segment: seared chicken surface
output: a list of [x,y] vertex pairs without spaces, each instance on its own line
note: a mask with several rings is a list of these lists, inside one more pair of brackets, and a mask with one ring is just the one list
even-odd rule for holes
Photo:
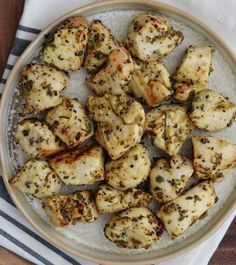
[[162,221],[167,232],[174,238],[182,234],[203,215],[206,214],[207,210],[212,207],[216,200],[216,196],[213,183],[208,181],[203,181],[186,192],[182,195],[170,202],[164,205],[159,209],[157,213],[157,217]]
[[65,88],[69,80],[68,75],[62,71],[50,66],[37,64],[32,64],[24,67],[21,73],[20,82],[21,93],[26,102],[26,108],[25,113],[32,112],[37,113],[60,104],[62,102],[62,98],[60,95],[61,91]]
[[213,50],[211,46],[190,46],[187,51],[183,59],[182,63],[177,69],[173,77],[176,83],[173,87],[175,91],[175,98],[181,101],[184,101],[188,99],[191,92],[195,92],[200,91],[208,87],[208,78],[210,73],[212,69],[211,67],[212,61]]
[[55,226],[63,227],[71,224],[75,224],[79,222],[92,222],[98,219],[99,215],[92,197],[92,193],[89,191],[80,191],[73,194],[65,195],[55,195],[46,199],[44,204],[44,208],[47,214]]
[[120,46],[118,42],[113,36],[110,29],[109,29],[99,20],[95,20],[90,24],[89,29],[89,37],[87,51],[87,56],[86,54],[84,65],[87,71],[92,72],[96,72],[102,67],[107,60],[109,53],[114,49]]
[[193,169],[192,162],[188,159],[180,155],[175,155],[168,161],[165,159],[158,159],[155,165],[152,169],[150,173],[150,190],[153,197],[155,199],[159,202],[164,204],[169,202],[178,197],[183,191],[190,178],[193,173]]
[[105,166],[106,180],[111,186],[117,189],[121,190],[125,190],[136,187],[138,185],[142,182],[146,180],[148,176],[150,170],[151,164],[148,152],[146,147],[141,144],[137,144],[137,145],[133,147],[126,153],[123,156],[116,160],[107,162]]
[[210,131],[215,131],[220,130],[226,127],[231,121],[235,115],[236,111],[236,105],[230,102],[221,94],[216,91],[208,89],[195,93],[192,103],[192,111],[190,115],[190,118],[196,127]]
[[232,169],[236,167],[236,145],[229,142],[223,139],[215,137],[205,136],[196,136],[192,138],[194,158],[193,163],[194,168],[196,177],[200,179],[211,179],[215,181],[219,181],[223,180],[226,173]]
[[152,141],[154,145],[164,151],[171,156],[177,154],[187,137],[193,129],[193,125],[191,121],[187,115],[185,108],[177,105],[164,105],[166,106],[161,106],[157,108],[153,109],[146,114],[145,127],[146,132]]
[[104,231],[107,238],[111,241],[115,243],[118,247],[139,249],[140,248],[148,248],[159,240],[159,236],[161,235],[163,231],[161,223],[157,219],[150,209],[143,207],[133,207],[122,212],[112,217],[108,224],[105,227]]
[[104,179],[104,161],[102,148],[99,146],[93,146],[91,147],[87,146],[77,148],[64,153],[58,155],[49,161],[51,167],[58,175],[63,182],[67,185],[72,184],[70,185],[75,185],[94,184],[96,181]]
[[70,18],[63,23],[53,35],[53,39],[46,43],[43,54],[44,60],[45,63],[56,66],[58,68],[66,71],[71,70],[75,71],[80,69],[83,63],[84,57],[84,52],[87,44],[88,38],[88,21],[84,18],[78,17]]
[[81,104],[77,99],[63,98],[63,102],[59,105],[48,112],[46,119],[46,123],[47,122],[54,133],[56,135],[70,148],[80,144],[92,136],[94,132],[93,124],[89,118],[86,114]]
[[171,88],[170,76],[168,71],[166,67],[161,63],[157,61],[151,62],[146,62],[136,61],[135,68],[134,72],[131,78],[129,83],[129,87],[131,91],[135,98],[140,99],[147,104],[152,107],[156,106],[161,102],[167,99],[172,95],[173,91]]
[[128,84],[134,69],[134,65],[131,57],[126,49],[122,47],[111,50],[113,51],[109,53],[107,65],[102,68],[98,73],[90,77],[87,81],[88,87],[92,89],[98,96],[102,96],[106,93],[114,95],[120,95],[125,94],[128,90]]
[[106,149],[112,159],[118,159],[133,146],[140,142],[143,132],[144,122],[145,118],[145,114],[141,104],[137,102],[133,99],[129,97],[125,96],[118,96],[106,95],[102,97],[89,97],[87,101],[87,106],[91,119],[97,123],[97,128],[95,133],[95,137],[98,142]]
[[146,13],[141,13],[133,19],[128,28],[128,32],[127,37],[125,41],[125,45],[132,55],[137,58],[144,61],[156,61],[161,57],[168,54],[177,46],[182,42],[184,37],[181,31],[174,31],[172,24],[165,18],[160,16],[156,16]]
[[63,147],[59,139],[55,136],[45,123],[36,120],[26,119],[19,123],[17,127],[16,135],[16,139],[19,144],[21,148],[28,156],[36,158],[41,157],[49,156],[65,149]]
[[95,200],[97,208],[100,212],[111,213],[116,212],[127,209],[133,207],[147,206],[151,199],[151,195],[142,191],[143,190],[137,189],[131,189],[124,191],[117,190],[106,184],[101,184],[98,189]]
[[16,175],[10,182],[14,186],[24,193],[32,195],[38,198],[44,198],[58,193],[61,187],[61,182],[56,174],[49,166],[48,161],[34,160],[29,160],[21,169]]

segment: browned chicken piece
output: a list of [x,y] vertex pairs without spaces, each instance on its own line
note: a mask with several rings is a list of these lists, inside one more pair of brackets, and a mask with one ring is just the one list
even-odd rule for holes
[[157,61],[148,62],[136,61],[135,68],[134,72],[129,83],[129,87],[134,97],[141,100],[150,106],[153,107],[166,100],[173,94],[173,90],[171,88],[170,76],[168,71],[166,67],[161,63]]
[[47,114],[46,121],[49,126],[52,130],[55,135],[56,135],[70,148],[74,147],[82,143],[89,138],[94,134],[94,128],[92,122],[86,114],[83,108],[78,99],[63,98],[62,103],[56,107],[50,110]]
[[134,207],[124,211],[113,216],[109,222],[105,227],[104,231],[105,235],[109,240],[113,242],[119,247],[127,248],[132,249],[138,249],[142,248],[147,249],[153,244],[157,242],[160,238],[160,236],[163,232],[162,224],[155,216],[149,208],[143,207]]
[[208,209],[209,209],[213,206],[217,199],[213,183],[212,181],[203,181],[175,199],[164,205],[159,209],[157,213],[157,217],[161,220],[164,226],[166,231],[170,234],[173,239],[183,233],[192,225],[202,216],[207,213]]
[[44,53],[43,51],[44,62],[48,64],[53,65],[62,70],[66,71],[71,70],[75,71],[80,69],[83,63],[84,59],[84,54],[85,50],[88,40],[88,22],[85,18],[79,17],[74,17],[66,20],[57,30],[53,35],[53,40],[45,44]]
[[219,138],[215,137],[205,136],[195,136],[192,138],[193,146],[193,151],[194,155],[193,164],[195,172],[195,176],[200,179],[211,179],[215,181],[222,181],[226,173],[232,169],[236,167],[236,145],[229,142],[224,139]]
[[103,97],[89,97],[87,101],[87,106],[91,119],[97,123],[97,128],[95,133],[95,137],[98,142],[106,149],[112,159],[117,159],[129,150],[133,146],[140,142],[143,133],[145,114],[141,104],[136,101],[132,98],[125,96],[114,96],[105,94]]
[[93,184],[97,181],[104,179],[104,164],[103,151],[100,146],[83,146],[85,147],[80,147],[58,155],[49,161],[51,167],[57,174],[63,182],[67,185],[71,184],[72,185],[76,185]]
[[182,32],[174,30],[172,24],[165,17],[161,16],[156,16],[146,13],[141,13],[133,19],[128,28],[128,32],[127,37],[124,44],[133,56],[143,61],[155,61],[163,56],[168,54],[183,41],[184,37]]
[[117,212],[123,210],[133,207],[147,206],[151,199],[151,195],[139,189],[130,189],[125,191],[121,191],[114,188],[106,184],[101,184],[98,189],[95,200],[97,208],[100,212],[109,213]]
[[58,105],[62,102],[62,98],[61,93],[68,83],[69,79],[68,75],[64,72],[56,68],[50,66],[39,64],[31,64],[24,67],[21,73],[20,82],[21,93],[26,102],[25,106],[24,113],[36,113],[41,112],[50,108]]
[[198,92],[194,95],[192,103],[192,111],[190,115],[190,118],[194,124],[197,128],[204,129],[208,131],[217,131],[227,127],[228,124],[230,124],[235,115],[236,111],[236,105],[232,103],[221,94],[216,91],[208,89],[203,90]]
[[164,105],[153,109],[146,113],[145,128],[146,132],[152,141],[154,145],[164,151],[171,156],[177,154],[188,136],[190,134],[194,127],[191,121],[188,116],[185,108],[178,105]]
[[137,144],[117,160],[109,161],[105,164],[106,181],[113,187],[119,190],[125,190],[136,187],[147,179],[150,171],[151,166],[151,162],[149,156],[147,148],[141,144]]
[[59,193],[61,186],[61,182],[59,178],[56,174],[50,167],[47,161],[35,160],[29,160],[18,172],[14,178],[10,182],[12,185],[24,193],[31,195],[37,198],[45,198],[53,195]]
[[175,73],[172,78],[176,81],[173,87],[175,91],[175,98],[181,101],[184,101],[188,99],[191,92],[197,92],[202,90],[208,88],[208,78],[210,73],[212,69],[211,67],[212,61],[213,50],[211,46],[190,46],[187,51],[183,59],[182,63],[177,69]]
[[75,224],[79,222],[92,222],[98,219],[99,215],[92,197],[91,191],[80,191],[73,194],[65,195],[57,195],[50,197],[45,200],[44,207],[45,210],[50,219],[55,226],[63,227],[71,224]]
[[114,95],[120,95],[125,94],[128,90],[128,84],[134,69],[134,65],[131,57],[126,49],[122,47],[111,50],[113,51],[109,53],[107,65],[102,68],[98,73],[90,77],[87,81],[88,87],[92,89],[98,96],[102,96],[106,93]]
[[150,173],[150,190],[153,197],[155,199],[159,202],[164,204],[178,197],[182,193],[194,171],[192,163],[189,159],[180,155],[173,155],[169,161],[163,158],[162,159],[158,159],[155,165],[152,169]]
[[107,61],[109,53],[114,49],[119,47],[120,46],[118,42],[114,37],[111,32],[111,30],[106,27],[100,20],[95,20],[90,24],[89,29],[89,37],[87,50],[87,54],[85,58],[84,66],[88,72],[97,72],[104,64]]
[[17,126],[16,139],[20,146],[23,151],[30,157],[36,158],[41,157],[49,156],[61,151],[64,150],[62,143],[58,137],[56,137],[46,124],[34,119],[27,119],[20,122]]

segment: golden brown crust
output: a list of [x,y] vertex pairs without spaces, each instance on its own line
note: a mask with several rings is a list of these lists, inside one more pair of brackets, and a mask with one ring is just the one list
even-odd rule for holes
[[87,81],[88,87],[92,89],[98,96],[102,96],[106,93],[114,95],[120,95],[125,94],[128,90],[128,83],[130,79],[134,69],[134,65],[131,57],[126,49],[122,47],[111,50],[108,56],[108,60],[107,65],[102,68],[98,73],[90,77]]
[[63,182],[67,185],[71,184],[72,185],[76,185],[93,184],[97,181],[104,179],[104,164],[103,151],[100,146],[86,146],[77,148],[64,153],[58,155],[49,161],[50,165],[58,175]]
[[78,222],[92,222],[96,220],[99,216],[99,214],[97,210],[90,191],[81,191],[73,194],[65,195],[57,195],[50,197],[46,199],[44,204],[44,208],[47,214],[55,226],[60,226],[58,227],[66,226],[70,224],[75,224]]

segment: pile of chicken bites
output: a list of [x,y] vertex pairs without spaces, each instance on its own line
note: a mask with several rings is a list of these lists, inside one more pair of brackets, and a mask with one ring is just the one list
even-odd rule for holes
[[[195,127],[210,132],[218,131],[230,125],[236,113],[236,106],[223,95],[208,87],[208,79],[211,69],[213,50],[210,46],[190,46],[186,51],[181,63],[172,76],[161,60],[183,42],[183,33],[175,31],[168,19],[141,12],[129,23],[126,39],[121,43],[116,40],[109,29],[98,20],[94,20],[90,25],[85,18],[70,18],[59,27],[50,41],[45,44],[43,52],[44,64],[29,64],[22,71],[20,80],[21,92],[27,112],[33,114],[46,113],[43,119],[24,119],[18,124],[16,138],[21,148],[30,158],[10,183],[23,192],[42,200],[42,205],[54,226],[68,226],[81,222],[93,222],[104,213],[111,213],[112,217],[103,230],[106,238],[120,247],[129,248],[148,248],[159,240],[164,230],[174,239],[186,231],[191,225],[204,216],[217,200],[214,183],[223,180],[226,173],[236,166],[236,145],[220,138],[209,136],[192,136],[193,159],[191,160],[179,154],[181,147]],[[79,71],[82,66],[92,75],[86,80],[87,87],[94,92],[94,96],[88,97],[85,109],[80,103],[78,99],[62,96],[61,92],[68,85],[70,71]],[[168,158],[158,158],[152,166],[147,148],[140,142],[144,135],[150,138],[154,146],[165,152]],[[67,194],[60,194],[62,185],[93,185],[96,182],[97,190],[85,190]],[[155,213],[147,207],[152,199],[162,205]],[[188,185],[192,176],[199,180],[195,186]],[[98,144],[92,145],[83,143],[93,137]],[[143,182],[149,188],[143,189]]]

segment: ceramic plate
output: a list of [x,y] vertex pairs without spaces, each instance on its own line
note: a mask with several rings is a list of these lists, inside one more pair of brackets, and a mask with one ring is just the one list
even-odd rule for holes
[[[9,77],[3,93],[0,113],[1,121],[1,155],[4,179],[7,188],[13,200],[17,206],[36,229],[46,238],[54,244],[76,255],[104,264],[119,264],[124,263],[145,264],[171,258],[184,252],[196,246],[206,239],[220,227],[235,207],[236,198],[235,187],[236,183],[235,170],[228,174],[224,182],[216,184],[216,189],[219,200],[209,212],[208,216],[195,224],[181,236],[173,241],[165,232],[160,241],[147,250],[130,250],[119,248],[104,237],[103,230],[105,224],[109,218],[109,215],[104,215],[98,220],[90,224],[79,224],[66,228],[55,228],[51,226],[38,200],[30,198],[10,186],[8,182],[27,158],[19,149],[14,140],[16,125],[22,118],[19,114],[21,112],[22,104],[18,87],[19,74],[22,68],[31,61],[40,61],[42,43],[45,41],[44,35],[52,31],[64,20],[69,17],[82,15],[90,21],[94,19],[99,19],[110,28],[117,39],[122,41],[127,33],[127,26],[130,20],[141,11],[147,11],[166,16],[172,21],[175,29],[184,32],[184,42],[163,60],[172,74],[180,62],[187,47],[191,44],[211,44],[214,48],[213,65],[214,71],[210,76],[209,87],[223,93],[235,102],[236,97],[236,69],[235,58],[227,47],[217,35],[200,22],[189,15],[181,11],[163,4],[144,1],[113,1],[86,6],[73,11],[60,18],[48,26],[29,46],[17,62]],[[86,72],[82,69],[78,72],[70,72],[70,83],[63,93],[70,97],[77,97],[83,105],[90,92],[85,85]],[[210,134],[225,138],[236,144],[235,124],[217,133]],[[189,138],[181,150],[182,154],[191,157],[191,142]],[[147,142],[151,157],[157,157],[163,154]],[[64,191],[67,192],[81,189],[78,187],[64,187]],[[203,133],[199,131],[194,131],[195,136]],[[152,208],[157,209],[158,205],[152,204]]]

